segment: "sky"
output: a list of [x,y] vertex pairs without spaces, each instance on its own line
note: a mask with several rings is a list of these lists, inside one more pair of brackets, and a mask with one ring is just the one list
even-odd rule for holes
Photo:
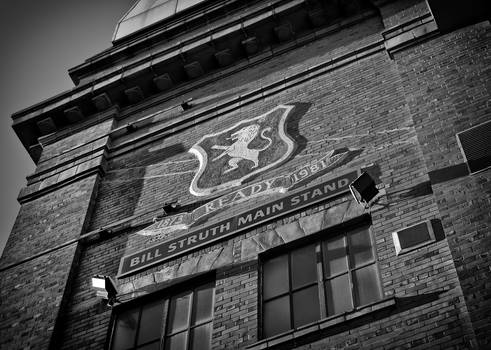
[[0,220],[0,253],[2,253],[20,207],[16,199],[20,189],[26,185],[26,176],[34,172],[35,166],[13,131],[11,115],[15,112],[42,101],[61,92],[71,89],[74,85],[68,75],[68,69],[81,63],[86,59],[111,46],[111,39],[117,22],[136,0],[0,0],[0,76],[0,191],[1,195]]

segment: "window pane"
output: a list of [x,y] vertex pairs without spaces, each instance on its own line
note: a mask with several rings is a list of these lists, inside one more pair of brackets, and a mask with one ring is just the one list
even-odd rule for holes
[[311,245],[293,251],[291,254],[292,272],[292,288],[295,289],[304,285],[312,283],[317,281],[317,274],[316,261],[315,246]]
[[138,347],[138,350],[159,350],[160,348],[160,339],[159,341],[152,342],[154,343],[143,345],[145,346]]
[[348,274],[345,274],[326,281],[325,285],[326,287],[327,308],[327,312],[329,316],[344,312],[353,309],[352,294],[348,276]]
[[146,305],[142,308],[142,312],[139,329],[138,341],[138,345],[160,338],[161,330],[162,326],[163,310],[163,305],[162,301],[158,301],[151,304]]
[[428,230],[427,222],[423,222],[421,223],[401,230],[397,233],[399,238],[400,246],[402,249],[414,246],[429,240],[431,239],[430,234]]
[[317,284],[313,286],[294,293],[293,296],[293,304],[294,326],[295,328],[308,323],[318,320],[320,317],[320,310],[318,292],[318,286]]
[[166,2],[169,0],[156,0],[158,1],[152,0],[154,1],[139,1],[132,9],[125,18],[129,18],[135,16],[144,12],[147,11],[153,7],[161,5],[161,4]]
[[323,251],[324,255],[324,269],[326,278],[347,271],[348,267],[347,259],[346,244],[346,240],[344,235],[333,240],[328,241],[324,243]]
[[289,296],[286,296],[264,303],[264,337],[269,337],[281,333],[290,329],[290,317]]
[[265,262],[263,270],[264,272],[264,298],[267,299],[281,294],[287,292],[289,288],[288,273],[288,255],[283,255],[272,259]]
[[491,145],[489,141],[491,137],[491,121],[487,121],[483,123],[465,130],[457,134],[459,140],[469,168],[470,172],[476,172],[491,166]]
[[134,346],[139,314],[139,309],[130,310],[120,314],[118,317],[115,327],[113,338],[112,347],[113,350],[126,349],[130,347]]
[[172,298],[171,300],[170,307],[169,322],[168,329],[168,333],[173,333],[180,330],[187,328],[189,324],[190,312],[191,292],[187,292]]
[[186,330],[185,332],[179,333],[175,335],[168,338],[167,338],[165,346],[165,350],[186,350],[187,344],[187,336],[188,332]]
[[362,305],[370,303],[381,299],[382,297],[381,288],[379,283],[379,279],[377,269],[375,264],[373,264],[354,271],[353,275],[354,279],[354,286],[358,301],[358,305]]
[[201,326],[194,328],[191,332],[191,350],[207,350],[211,349],[211,342],[212,324],[208,323]]
[[370,237],[369,230],[366,228],[361,230],[353,232],[349,235],[350,243],[350,254],[352,263],[355,267],[373,261],[374,259]]
[[179,0],[178,4],[177,9],[178,12],[183,10],[194,5],[203,1],[205,0]]
[[176,0],[171,0],[166,2],[161,5],[150,9],[141,15],[140,23],[143,24],[141,28],[152,24],[169,17],[175,14],[176,10]]
[[211,319],[213,314],[214,291],[214,287],[212,285],[208,285],[203,287],[196,290],[194,297],[196,301],[194,313],[195,315],[193,324],[200,323],[207,320]]

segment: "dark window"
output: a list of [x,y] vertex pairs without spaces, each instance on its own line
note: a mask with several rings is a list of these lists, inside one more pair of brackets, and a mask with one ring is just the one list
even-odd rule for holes
[[214,283],[209,283],[182,292],[127,309],[117,314],[114,322],[110,349],[115,350],[145,349],[186,350],[204,350],[211,349],[211,341],[214,298]]
[[315,321],[325,317],[351,310],[356,307],[380,300],[383,296],[377,267],[373,241],[368,227],[345,233],[305,246],[293,249],[286,253],[265,259],[262,265],[262,297],[263,337],[269,337]]
[[435,241],[435,237],[432,226],[431,221],[425,221],[409,227],[405,228],[393,233],[393,239],[396,251],[396,254],[401,254],[420,247],[427,244]]
[[457,138],[461,146],[464,157],[470,172],[473,173],[491,167],[491,121],[476,126],[457,134]]

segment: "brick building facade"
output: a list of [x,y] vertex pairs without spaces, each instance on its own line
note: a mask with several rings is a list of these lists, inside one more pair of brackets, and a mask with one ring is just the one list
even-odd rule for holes
[[[472,12],[457,2],[407,0],[395,1],[377,0],[180,1],[138,2],[118,24],[112,47],[68,71],[76,87],[13,115],[13,128],[38,167],[18,196],[21,208],[0,262],[1,299],[0,344],[1,349],[377,349],[385,348],[484,349],[491,348],[491,214],[490,34],[489,13],[483,2],[476,1]],[[379,193],[369,205],[359,204],[348,186],[362,173],[370,175]],[[90,278],[100,274],[113,277],[119,290],[112,306],[95,294]]]

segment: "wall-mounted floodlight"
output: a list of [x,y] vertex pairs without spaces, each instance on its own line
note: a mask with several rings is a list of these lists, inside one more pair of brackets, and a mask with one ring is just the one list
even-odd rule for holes
[[163,207],[162,208],[164,212],[164,215],[168,215],[178,210],[180,206],[179,202],[177,199],[169,202],[165,202]]
[[114,281],[111,277],[103,275],[96,275],[92,277],[92,286],[96,291],[96,295],[103,298],[107,300],[108,305],[112,306],[116,300],[117,293],[118,293],[116,285]]
[[375,182],[368,173],[364,172],[356,179],[349,185],[350,190],[353,196],[358,203],[365,203],[365,205],[369,205],[370,201],[371,201],[376,197],[379,192],[376,186]]
[[[162,211],[163,211],[162,215],[159,215],[153,218],[153,222],[156,222],[161,220],[165,217],[175,213],[178,212],[179,208],[181,207],[178,199],[176,199],[169,202],[164,202],[164,204],[162,207]],[[188,227],[184,225],[183,227],[184,229],[188,228]]]

